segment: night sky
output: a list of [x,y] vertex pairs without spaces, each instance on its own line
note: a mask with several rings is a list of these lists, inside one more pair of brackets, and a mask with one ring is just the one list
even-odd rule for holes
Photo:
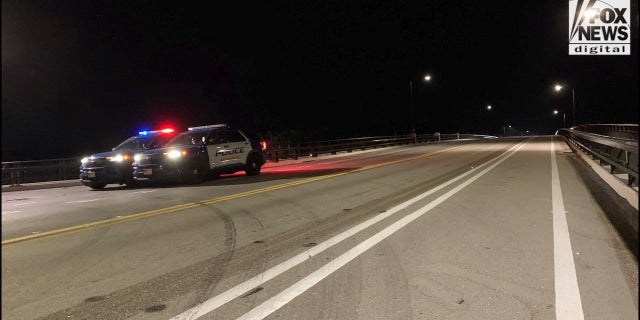
[[[226,123],[254,134],[292,132],[319,139],[408,134],[413,122],[418,133],[478,133],[500,135],[505,124],[525,133],[550,134],[563,125],[561,117],[551,114],[554,108],[566,113],[567,125],[573,124],[570,91],[556,93],[552,86],[559,81],[575,89],[577,123],[638,123],[638,8],[632,8],[632,56],[568,56],[568,1],[300,1],[202,2],[202,7],[174,1],[68,1],[2,0],[2,161],[79,157],[95,152],[105,151],[142,129],[153,129],[169,124],[182,131],[189,126]],[[413,82],[414,111],[411,111],[409,82]],[[432,83],[421,81],[426,72],[433,76]],[[494,108],[488,113],[484,107],[489,104]]]

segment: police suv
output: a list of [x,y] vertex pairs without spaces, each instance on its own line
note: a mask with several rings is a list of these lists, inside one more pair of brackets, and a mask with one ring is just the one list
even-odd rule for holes
[[258,175],[266,158],[258,142],[250,139],[242,132],[231,128],[225,124],[190,127],[189,129],[173,137],[163,148],[144,151],[134,156],[133,173],[134,180],[138,182],[163,182],[196,183],[202,182],[209,178],[217,177],[221,174],[245,171],[247,175]]
[[145,150],[157,148],[162,146],[170,140],[175,134],[174,129],[168,128],[155,131],[141,131],[138,135],[130,137],[115,147],[110,151],[91,155],[82,159],[80,169],[80,179],[83,184],[94,189],[102,189],[108,184],[115,184],[131,186],[135,183],[132,175],[133,171],[132,162],[135,154]]

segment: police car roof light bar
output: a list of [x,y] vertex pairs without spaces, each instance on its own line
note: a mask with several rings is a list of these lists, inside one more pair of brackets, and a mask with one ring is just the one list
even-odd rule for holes
[[141,131],[137,134],[142,135],[147,135],[151,133],[173,133],[174,131],[174,129],[170,128],[164,128],[166,129],[158,130],[149,131],[145,130],[146,131]]
[[213,125],[199,126],[193,127],[189,127],[188,130],[202,129],[209,128],[222,128],[227,127],[227,124],[217,124]]

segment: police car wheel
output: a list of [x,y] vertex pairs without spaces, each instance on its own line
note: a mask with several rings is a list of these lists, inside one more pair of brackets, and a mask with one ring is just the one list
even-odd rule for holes
[[193,183],[201,183],[205,181],[207,177],[207,170],[201,166],[195,163],[189,174],[188,182]]
[[247,175],[251,176],[258,175],[260,172],[261,167],[260,164],[259,159],[255,156],[250,156],[248,160],[247,159],[246,167],[245,171]]
[[89,186],[90,188],[98,190],[103,189],[106,185],[106,183],[90,183]]

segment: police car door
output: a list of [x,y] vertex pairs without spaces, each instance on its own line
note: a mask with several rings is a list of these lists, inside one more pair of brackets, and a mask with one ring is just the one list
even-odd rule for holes
[[209,165],[210,169],[219,168],[228,165],[230,161],[231,157],[231,150],[229,145],[223,139],[220,130],[213,130],[207,138],[206,144],[209,160]]
[[250,143],[241,133],[236,130],[230,129],[225,129],[221,131],[223,140],[228,148],[230,153],[228,160],[229,164],[236,165],[245,163],[247,155],[250,150]]

